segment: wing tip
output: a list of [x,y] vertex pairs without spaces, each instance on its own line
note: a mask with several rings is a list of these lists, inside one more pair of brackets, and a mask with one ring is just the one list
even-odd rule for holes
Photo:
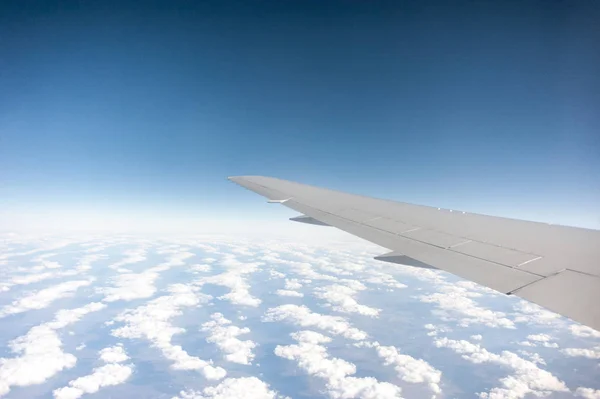
[[266,176],[256,175],[240,175],[238,176],[228,176],[227,179],[234,182],[255,179],[274,179],[274,178]]

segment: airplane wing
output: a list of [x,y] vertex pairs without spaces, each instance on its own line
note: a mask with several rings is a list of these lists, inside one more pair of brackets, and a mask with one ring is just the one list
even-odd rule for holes
[[418,267],[441,269],[506,294],[514,294],[600,331],[600,231],[483,215],[365,197],[264,176],[235,176],[228,179],[246,188],[268,198],[269,202],[280,203],[303,214],[291,220],[308,223],[332,226],[391,250],[375,259]]

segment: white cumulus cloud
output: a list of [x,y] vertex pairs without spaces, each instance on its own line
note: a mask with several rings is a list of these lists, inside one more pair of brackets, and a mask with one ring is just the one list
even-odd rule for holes
[[82,307],[74,309],[65,309],[58,312],[52,321],[31,328],[26,334],[11,341],[8,345],[12,352],[19,356],[12,358],[0,358],[0,396],[8,393],[11,386],[25,386],[43,383],[56,374],[64,369],[74,367],[76,363],[76,356],[62,351],[62,343],[56,330],[63,328],[77,321],[86,314],[103,309],[106,305],[99,303],[91,303]]
[[334,334],[343,336],[349,339],[356,340],[361,340],[367,337],[366,333],[351,326],[349,322],[341,317],[321,314],[312,312],[309,308],[303,305],[301,306],[291,304],[287,304],[272,308],[269,308],[263,317],[263,321],[267,322],[286,321],[302,327],[316,327]]
[[523,359],[514,353],[508,351],[504,351],[499,355],[488,351],[479,344],[474,344],[464,340],[453,340],[446,338],[440,338],[435,341],[435,346],[449,348],[461,355],[465,359],[476,364],[487,363],[497,364],[512,369],[514,374],[500,379],[501,387],[494,388],[489,392],[479,393],[480,398],[499,399],[503,398],[512,399],[523,398],[530,394],[538,396],[546,396],[553,392],[568,392],[568,389],[564,383],[549,372],[539,368],[536,364],[531,361]]
[[209,296],[198,293],[196,288],[189,285],[175,284],[169,287],[170,295],[161,296],[140,307],[122,312],[114,320],[125,323],[125,326],[112,330],[112,336],[127,338],[142,338],[150,341],[152,345],[160,350],[166,358],[172,361],[174,369],[185,370],[198,370],[208,379],[221,379],[226,375],[226,371],[220,367],[214,367],[211,361],[206,361],[194,356],[190,356],[182,347],[171,343],[173,335],[183,333],[184,329],[172,325],[170,321],[174,317],[182,314],[182,309],[188,307],[194,307],[209,300]]
[[600,359],[600,345],[590,349],[584,348],[565,348],[560,351],[568,356],[575,357],[584,357],[592,359]]
[[276,291],[276,294],[280,296],[297,297],[304,297],[304,294],[296,291],[290,290],[286,290],[280,289]]
[[101,387],[118,385],[124,383],[131,375],[133,371],[131,366],[114,363],[111,363],[94,369],[92,374],[78,378],[69,382],[69,386],[59,388],[53,391],[54,398],[59,399],[75,399],[79,398],[85,394],[97,393]]
[[[173,249],[174,253],[170,253],[166,261],[154,267],[147,269],[140,273],[124,273],[113,278],[113,286],[100,288],[98,292],[105,294],[105,301],[112,302],[120,300],[129,301],[137,299],[149,298],[155,294],[156,290],[154,283],[160,277],[160,273],[168,270],[174,267],[185,265],[185,260],[195,255],[190,252],[178,252]],[[138,254],[133,254],[129,259],[138,259],[142,257]]]
[[576,396],[585,398],[586,399],[600,399],[600,390],[596,390],[591,388],[588,388],[580,387],[576,389],[575,394]]
[[200,391],[184,391],[180,392],[180,399],[277,399],[281,398],[276,391],[270,390],[268,384],[255,377],[243,377],[239,378],[228,378],[222,381],[219,385],[212,387],[207,387]]
[[430,389],[436,394],[441,393],[440,382],[442,373],[423,359],[416,359],[408,355],[399,353],[398,349],[392,346],[383,346],[375,342],[371,345],[376,349],[378,356],[384,359],[386,365],[392,365],[397,373],[398,377],[407,382],[416,383],[427,383]]
[[437,304],[438,308],[443,311],[445,318],[454,318],[458,319],[461,326],[466,327],[475,324],[482,324],[489,327],[504,328],[515,328],[514,322],[507,318],[504,313],[490,310],[480,306],[473,301],[470,297],[476,297],[482,294],[470,291],[464,287],[458,285],[446,284],[441,287],[443,292],[439,292],[427,295],[422,295],[418,297],[422,302]]
[[387,382],[381,382],[372,377],[352,377],[356,372],[356,365],[339,358],[331,358],[325,347],[318,344],[330,341],[328,337],[313,331],[304,331],[292,334],[293,338],[297,340],[298,344],[282,346],[278,345],[274,352],[277,356],[297,362],[298,366],[309,374],[325,380],[327,391],[331,398],[383,399],[401,398],[401,389],[397,386]]
[[353,298],[358,292],[366,288],[364,285],[356,281],[351,281],[348,285],[336,284],[323,287],[319,287],[315,289],[315,296],[326,301],[333,310],[345,313],[356,313],[367,316],[376,317],[380,314],[380,309],[375,308],[360,304]]
[[237,338],[240,335],[251,333],[249,328],[241,328],[231,325],[231,321],[227,319],[220,313],[215,313],[211,315],[211,321],[202,324],[202,331],[210,333],[206,340],[217,345],[222,351],[226,353],[225,358],[232,362],[242,364],[250,364],[254,356],[252,351],[256,344],[250,340],[243,341]]
[[22,313],[30,310],[34,310],[46,308],[53,302],[59,299],[72,296],[79,288],[90,285],[93,280],[75,280],[66,282],[47,288],[35,292],[14,301],[9,305],[5,306],[0,312],[0,318],[12,314]]
[[250,294],[250,287],[245,278],[245,275],[256,272],[262,263],[257,262],[253,263],[239,261],[232,255],[226,255],[219,263],[219,265],[228,269],[226,272],[216,275],[201,278],[195,281],[196,285],[201,286],[205,284],[213,284],[223,286],[229,288],[230,292],[220,297],[220,299],[229,301],[234,304],[255,307],[260,306],[261,300],[255,297]]
[[99,353],[101,360],[107,363],[120,363],[125,361],[129,359],[129,357],[126,353],[124,349],[121,345],[116,345],[116,346],[104,348]]
[[600,332],[593,329],[587,326],[577,324],[569,325],[569,329],[574,336],[585,338],[600,338]]
[[133,365],[128,365],[118,364],[130,359],[121,345],[116,346],[108,347],[103,349],[99,352],[101,360],[108,364],[94,369],[92,374],[70,381],[66,387],[59,388],[54,390],[53,394],[56,399],[76,399],[86,394],[98,392],[101,387],[108,386],[112,386],[122,384],[131,376],[133,369]]

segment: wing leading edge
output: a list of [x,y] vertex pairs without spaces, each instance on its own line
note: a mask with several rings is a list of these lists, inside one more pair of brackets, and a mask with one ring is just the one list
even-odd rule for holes
[[600,231],[490,216],[430,207],[360,196],[264,176],[235,176],[228,179],[265,197],[271,202],[280,203],[303,214],[291,220],[320,225],[332,226],[391,250],[375,259],[412,266],[441,269],[506,294],[514,294],[600,331],[600,235]]

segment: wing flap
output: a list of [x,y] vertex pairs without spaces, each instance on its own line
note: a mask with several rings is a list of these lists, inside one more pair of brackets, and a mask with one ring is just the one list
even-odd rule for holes
[[459,245],[471,241],[471,240],[463,238],[432,230],[424,229],[415,229],[399,234],[404,237],[423,242],[445,249]]
[[600,330],[600,312],[598,306],[600,303],[600,278],[583,273],[567,269],[556,274],[545,278],[512,292],[516,295],[532,302],[540,304],[553,311],[562,314],[567,315],[574,320]]
[[542,258],[538,255],[530,254],[501,247],[475,241],[471,241],[451,248],[452,251],[461,253],[478,258],[485,259],[511,267],[516,267]]
[[441,269],[486,286],[501,292],[507,293],[540,279],[542,276],[500,265],[459,253],[436,247],[432,245],[373,228],[344,218],[321,211],[306,205],[301,204],[294,200],[290,200],[283,205],[354,235],[400,253],[410,258],[435,268]]

